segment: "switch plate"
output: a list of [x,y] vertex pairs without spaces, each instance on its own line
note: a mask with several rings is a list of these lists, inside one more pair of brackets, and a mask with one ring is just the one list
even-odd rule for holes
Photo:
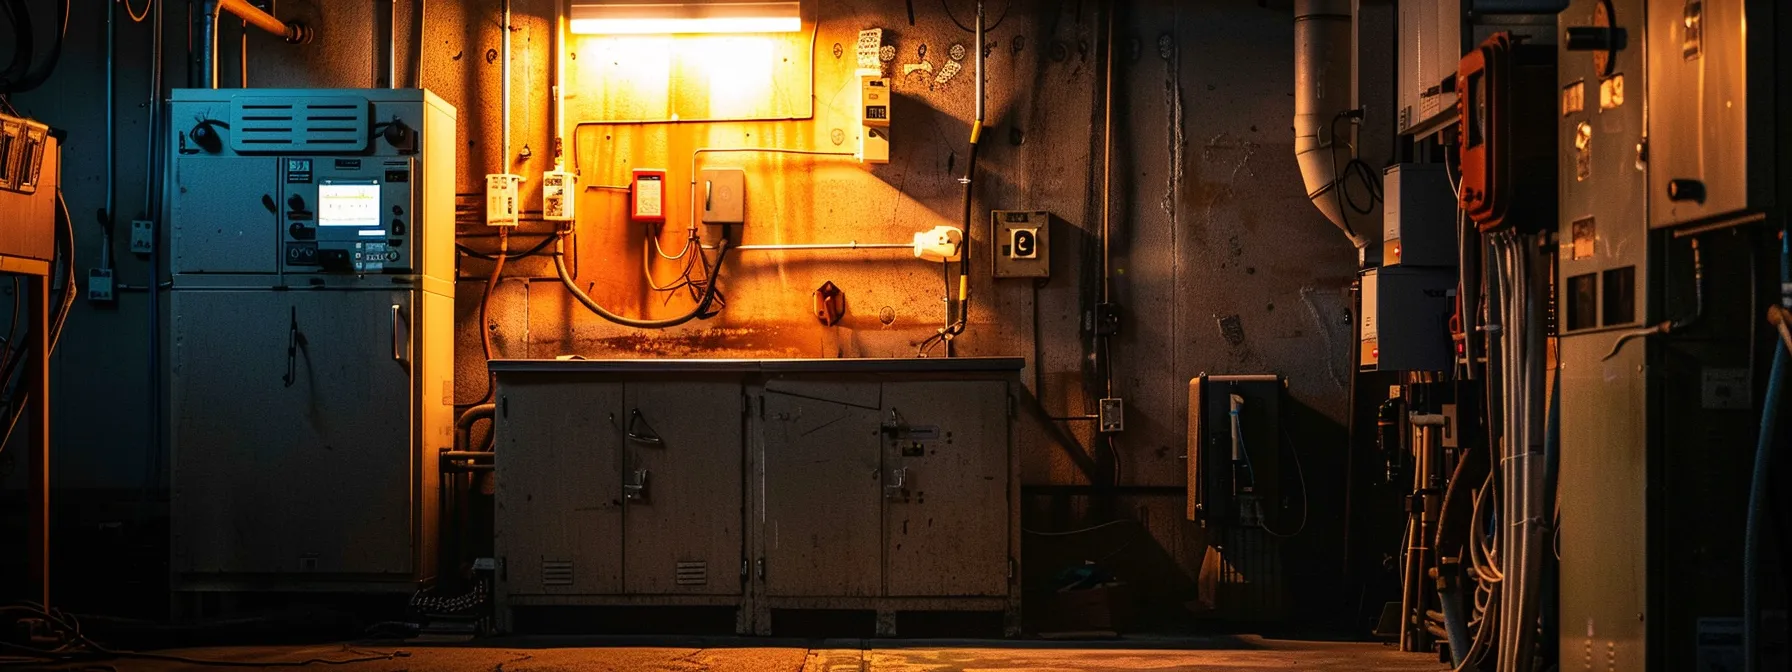
[[109,269],[94,268],[90,272],[87,290],[87,295],[90,301],[97,302],[111,302],[115,300],[113,272]]
[[890,151],[890,134],[892,107],[892,94],[889,78],[874,76],[861,76],[860,109],[861,119],[860,146],[857,155],[861,163],[884,164],[889,163]]
[[152,252],[154,245],[153,222],[146,220],[132,220],[131,225],[131,233],[129,246],[131,252],[138,254],[148,254]]
[[1120,398],[1104,398],[1099,400],[1098,423],[1100,433],[1116,433],[1124,431],[1124,401]]
[[1042,211],[1008,211],[998,210],[991,213],[991,242],[993,261],[993,278],[1047,278],[1050,274],[1050,214]]
[[745,199],[744,195],[745,171],[737,168],[702,169],[699,180],[700,195],[703,199],[703,222],[707,224],[745,224]]

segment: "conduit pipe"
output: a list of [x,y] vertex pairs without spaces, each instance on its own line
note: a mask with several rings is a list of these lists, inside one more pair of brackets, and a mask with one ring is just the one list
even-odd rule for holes
[[310,43],[313,32],[302,23],[294,21],[282,21],[244,0],[206,0],[201,17],[201,39],[204,46],[200,53],[200,69],[207,78],[207,87],[214,89],[218,88],[218,28],[221,15],[227,12],[264,31],[277,36],[292,44]]
[[[1331,136],[1332,120],[1351,111],[1353,54],[1352,49],[1352,12],[1350,0],[1295,0],[1295,114],[1293,122],[1295,155],[1310,200],[1360,251],[1369,245],[1369,240],[1358,234],[1350,224],[1338,190],[1343,188],[1336,162],[1336,143],[1343,142],[1348,152],[1345,161],[1356,156],[1353,142]],[[1350,134],[1354,135],[1354,124],[1349,124]]]

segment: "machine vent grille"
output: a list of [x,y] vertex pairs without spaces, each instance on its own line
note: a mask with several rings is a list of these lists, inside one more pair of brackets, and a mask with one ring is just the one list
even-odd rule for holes
[[357,152],[366,149],[371,135],[369,102],[363,98],[350,96],[282,97],[252,97],[240,96],[233,99],[231,109],[231,126],[228,134],[232,150],[241,153],[301,152]]
[[707,561],[677,561],[675,585],[686,586],[698,586],[707,585]]
[[569,586],[574,584],[574,563],[570,560],[551,560],[543,559],[541,569],[542,585],[547,586]]

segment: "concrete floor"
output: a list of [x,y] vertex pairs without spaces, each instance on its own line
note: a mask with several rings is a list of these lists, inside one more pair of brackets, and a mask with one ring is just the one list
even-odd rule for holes
[[[1098,642],[1055,642],[848,640],[775,641],[740,639],[668,642],[645,646],[640,641],[530,638],[477,647],[355,644],[341,645],[222,647],[158,652],[212,661],[262,662],[379,657],[383,659],[321,668],[357,672],[435,671],[450,672],[520,672],[524,671],[609,672],[960,672],[1110,670],[1114,671],[1167,670],[1207,672],[1265,670],[1433,672],[1447,668],[1428,655],[1402,653],[1377,643],[1289,641],[1240,636],[1218,638],[1138,639]],[[127,660],[113,663],[118,670],[156,672],[215,669],[211,666],[168,661]]]

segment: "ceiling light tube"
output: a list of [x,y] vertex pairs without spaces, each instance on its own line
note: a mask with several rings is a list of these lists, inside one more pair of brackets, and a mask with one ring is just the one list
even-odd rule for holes
[[575,0],[571,7],[569,30],[576,34],[649,34],[798,32],[802,29],[801,2],[754,2],[730,0],[712,0],[674,3],[616,2],[601,0]]

